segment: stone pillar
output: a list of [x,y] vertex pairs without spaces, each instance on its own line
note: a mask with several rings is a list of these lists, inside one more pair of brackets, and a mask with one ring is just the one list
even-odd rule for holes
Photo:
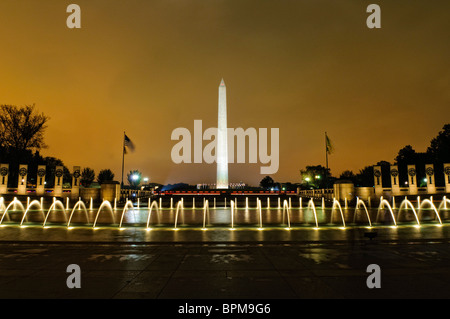
[[382,181],[381,166],[374,166],[374,181],[375,191],[375,195],[379,197],[382,196],[383,192]]
[[445,181],[446,193],[450,193],[450,163],[444,163],[444,175]]
[[72,180],[71,197],[74,198],[78,198],[79,196],[80,175],[81,176],[80,170],[80,166],[74,166],[73,169]]
[[418,193],[417,176],[416,169],[415,165],[409,165],[407,166],[408,172],[408,178],[409,194],[412,195],[417,195]]
[[7,193],[7,189],[9,170],[9,164],[2,164],[4,163],[0,164],[0,194],[5,194]]
[[391,165],[390,170],[391,181],[391,185],[392,195],[395,196],[400,195],[400,191],[399,178],[398,166],[396,165]]
[[56,166],[55,173],[54,194],[53,192],[54,196],[62,196],[63,175],[63,166]]
[[430,194],[436,193],[435,178],[434,173],[435,175],[434,169],[434,165],[432,164],[426,164],[425,169],[427,181],[427,192]]
[[36,186],[36,195],[43,195],[45,192],[45,184],[46,166],[44,165],[38,165],[37,175]]
[[27,182],[28,166],[27,164],[20,164],[19,167],[18,181],[18,185],[17,194],[20,195],[25,195],[26,193]]

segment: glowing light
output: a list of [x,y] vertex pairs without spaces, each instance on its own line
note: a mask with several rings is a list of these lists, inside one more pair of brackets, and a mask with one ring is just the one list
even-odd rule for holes
[[146,231],[151,231],[153,229],[151,228],[146,228]]

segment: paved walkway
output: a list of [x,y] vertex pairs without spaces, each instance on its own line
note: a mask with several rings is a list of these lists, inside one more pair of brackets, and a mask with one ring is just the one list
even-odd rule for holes
[[[244,228],[233,231],[221,229],[195,230],[191,229],[169,230],[150,230],[130,228],[122,230],[110,228],[99,229],[54,227],[46,228],[29,226],[24,228],[9,226],[0,228],[0,298],[46,298],[195,299],[246,299],[263,300],[268,299],[321,298],[450,298],[450,224],[439,227],[434,225],[374,228],[378,235],[372,241],[365,237],[366,228],[323,228],[317,231],[311,228],[286,230],[282,229],[249,230]],[[79,265],[81,272],[81,288],[68,289],[66,282],[69,275],[66,270],[69,264]],[[381,270],[381,288],[368,289],[366,282],[369,275],[366,268],[371,264],[377,264]]]
[[[229,243],[141,244],[119,243],[110,244],[94,243],[38,243],[24,242],[0,244],[0,298],[142,298],[223,299],[248,298],[252,299],[277,298],[283,299],[298,298],[450,298],[450,245],[446,240],[432,241],[422,241],[403,243],[394,242],[388,243],[367,242],[302,244],[298,243]],[[381,269],[381,288],[369,289],[365,283],[369,274],[365,271],[369,264],[378,264]],[[66,271],[68,264],[78,264],[81,270],[81,288],[69,289],[65,282],[69,275]]]

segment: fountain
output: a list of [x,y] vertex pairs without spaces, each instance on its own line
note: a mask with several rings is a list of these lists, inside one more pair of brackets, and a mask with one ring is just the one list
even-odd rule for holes
[[403,208],[409,206],[412,210],[418,226],[420,226],[420,223],[419,218],[414,207],[410,201],[406,198],[401,202],[401,203],[399,208],[397,216],[397,220],[400,221],[401,213],[403,212]]
[[114,216],[113,209],[110,202],[106,200],[102,202],[98,210],[93,224],[93,228],[95,228],[99,215],[102,210],[103,206],[104,207],[108,208],[111,214],[112,220],[114,224]]
[[313,199],[312,197],[308,203],[307,209],[309,210],[310,209],[313,211],[315,220],[316,228],[317,229],[319,227],[318,222],[316,209],[314,203]]
[[[120,208],[120,219],[115,223],[115,211],[108,200],[103,200],[98,209],[93,206],[92,218],[86,203],[79,199],[68,211],[69,203],[67,199],[59,200],[54,199],[50,207],[44,212],[42,199],[25,199],[28,203],[25,208],[17,198],[8,203],[0,196],[0,226],[12,226],[17,225],[31,227],[34,223],[30,217],[30,213],[39,213],[41,217],[37,216],[39,225],[46,228],[62,224],[69,229],[79,226],[89,225],[93,219],[92,227],[96,230],[101,216],[109,210],[110,220],[107,215],[103,223],[110,224],[113,229],[117,228],[121,230],[125,227],[145,228],[149,231],[154,223],[156,229],[167,229],[167,224],[173,229],[178,229],[180,222],[179,217],[184,221],[185,214],[183,197],[170,209],[170,213],[161,215],[161,200],[148,200],[149,205],[136,207],[136,203],[127,200]],[[250,195],[242,202],[241,209],[237,209],[236,198],[231,200],[227,208],[217,207],[214,214],[210,214],[210,200],[206,197],[197,199],[203,200],[203,205],[193,202],[196,207],[190,216],[195,224],[200,226],[203,230],[223,223],[225,215],[226,224],[231,221],[231,230],[238,226],[249,225],[243,229],[264,229],[283,228],[287,229],[298,228],[292,222],[293,209],[288,197],[281,202],[281,198],[276,199],[280,204],[280,208],[274,207],[270,208],[271,198],[265,197],[269,207],[262,207],[263,198],[255,197],[256,205],[253,207]],[[325,218],[329,220],[329,224],[341,228],[348,228],[346,218],[353,218],[352,228],[366,223],[366,218],[357,218],[364,210],[369,228],[380,223],[383,219],[392,220],[393,226],[408,225],[411,218],[405,218],[405,214],[409,211],[414,219],[414,226],[419,227],[429,218],[422,215],[430,212],[433,221],[439,226],[443,225],[443,215],[450,207],[450,200],[445,197],[440,201],[429,199],[421,199],[419,210],[411,201],[406,198],[401,202],[396,198],[397,209],[391,208],[392,201],[381,198],[379,206],[370,209],[363,200],[357,197],[353,215],[346,216],[343,205],[334,197],[330,216],[328,216],[329,208],[323,207],[324,198],[320,199]],[[322,211],[316,208],[314,198],[310,198],[306,207],[301,206],[302,201],[299,197],[299,207],[294,210],[299,212],[299,223],[310,224],[315,229],[319,229],[319,215]],[[337,212],[341,218],[340,222],[335,220]],[[157,220],[153,217],[155,209],[157,213]],[[75,216],[77,212],[84,216]],[[376,220],[372,221],[376,212]],[[9,223],[4,223],[5,217]],[[252,215],[256,219],[254,223]],[[256,215],[252,214],[255,210]]]
[[442,222],[439,214],[438,211],[432,201],[432,197],[430,200],[428,199],[423,200],[420,206],[418,214],[420,216],[423,212],[423,206],[428,204],[430,205],[438,220],[440,225],[442,225]]
[[286,211],[287,218],[288,228],[289,230],[290,228],[290,209],[288,205],[288,203],[285,199],[283,202],[283,219]]
[[[149,207],[149,211],[147,221],[146,228],[147,230],[151,229],[149,227],[151,215],[153,207],[155,207],[158,213],[158,205],[156,201],[153,201]],[[180,201],[179,203],[181,203]]]
[[180,208],[183,209],[183,203],[182,201],[178,201],[176,208],[176,212],[174,226],[175,231],[177,228],[177,224],[178,216]]
[[394,226],[397,226],[397,223],[392,209],[388,201],[384,199],[381,196],[381,200],[377,213],[376,221],[378,224],[379,215],[382,210],[384,210],[384,209],[385,204],[388,208],[394,223]]
[[367,218],[369,223],[369,226],[372,227],[372,225],[369,213],[367,208],[363,200],[362,200],[357,197],[357,199],[354,216],[353,223],[356,223],[356,218],[358,210],[361,204],[363,206],[366,213]]
[[88,225],[89,221],[89,218],[87,210],[85,205],[83,201],[79,200],[78,200],[76,204],[74,206],[71,212],[67,225],[67,227],[70,227],[70,223],[72,219],[72,217],[75,211],[78,207],[82,207],[85,213],[86,221]]
[[15,206],[13,208],[13,210],[16,210],[16,205],[18,205],[20,206],[22,211],[25,211],[25,209],[23,205],[20,201],[18,201],[16,197],[14,197],[10,204],[6,207],[3,213],[2,217],[0,221],[0,223],[1,225],[5,216],[8,216],[8,220],[10,217],[8,211],[11,206]]
[[120,221],[119,226],[119,228],[122,228],[122,224],[125,212],[129,210],[129,208],[133,209],[134,208],[133,203],[132,201],[128,200],[125,205],[122,212]]
[[231,211],[230,209],[231,221],[231,230],[234,230],[234,215],[235,205],[233,201],[230,201]]
[[442,210],[447,210],[448,208],[447,203],[450,203],[450,199],[447,199],[446,196],[444,196],[442,201],[438,208],[438,212],[440,212]]
[[[50,213],[53,209],[55,207],[58,205],[61,209],[66,220],[67,223],[67,218],[65,210],[64,205],[61,201],[57,200],[53,202],[48,211],[45,218],[43,225],[44,228]],[[21,224],[21,226],[23,222],[23,218]],[[25,213],[24,216],[25,218]]]
[[336,205],[339,209],[340,213],[343,227],[345,228],[345,221],[341,206],[339,202],[339,201],[334,198],[333,201],[332,211],[331,216],[330,222],[332,225],[333,221],[333,217]]
[[260,199],[258,197],[257,202],[257,209],[259,213],[259,229],[262,229],[263,228],[262,223],[262,207]]
[[201,229],[205,230],[206,228],[206,213],[208,213],[208,220],[209,218],[209,202],[210,201],[206,200],[203,208],[203,228]]
[[[45,218],[45,213],[44,215],[43,210],[41,202],[37,200],[33,200],[32,202],[28,203],[27,207],[22,218],[20,225],[22,225],[26,217],[28,212],[32,206],[37,205],[44,218]],[[1,225],[1,220],[0,223]]]

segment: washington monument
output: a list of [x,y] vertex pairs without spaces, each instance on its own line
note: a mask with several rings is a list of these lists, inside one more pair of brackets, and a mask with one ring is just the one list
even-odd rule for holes
[[218,119],[217,142],[217,175],[216,188],[221,189],[228,189],[228,152],[227,129],[227,111],[226,92],[226,88],[223,78],[219,86],[218,105]]

